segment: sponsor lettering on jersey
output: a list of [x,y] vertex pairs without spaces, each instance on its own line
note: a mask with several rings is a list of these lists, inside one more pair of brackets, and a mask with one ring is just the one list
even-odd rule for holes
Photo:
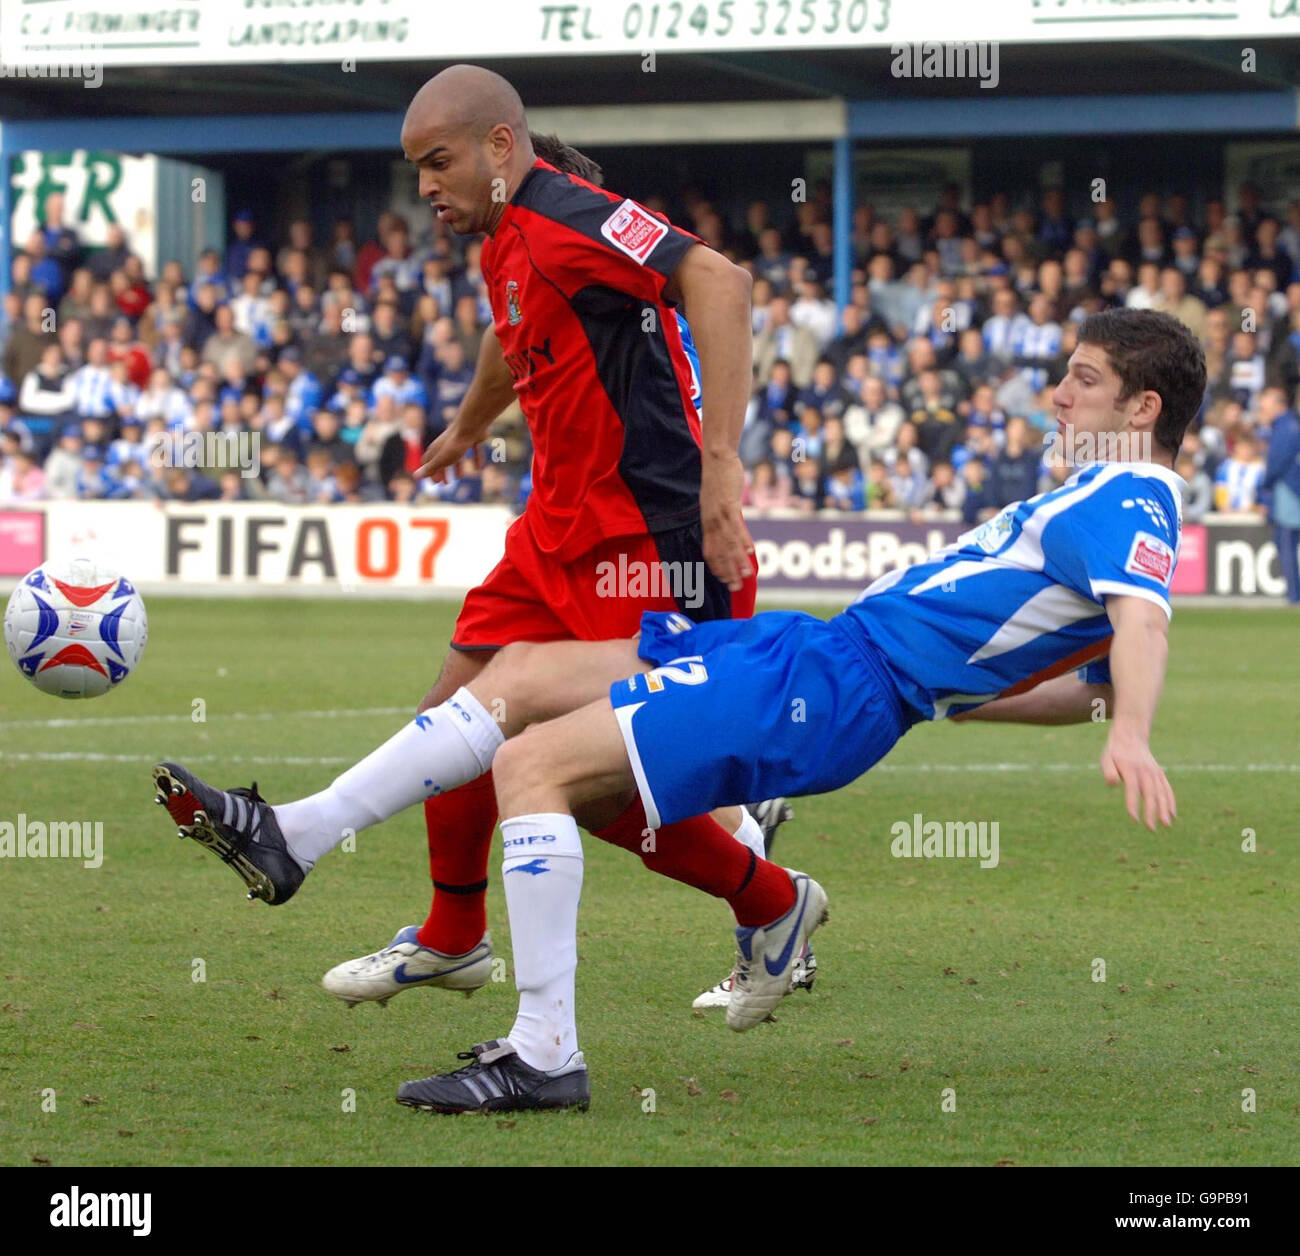
[[539,367],[539,362],[543,360],[551,365],[555,365],[555,355],[551,347],[551,337],[547,336],[540,345],[527,346],[518,351],[507,352],[502,355],[516,383],[525,383],[530,381]]

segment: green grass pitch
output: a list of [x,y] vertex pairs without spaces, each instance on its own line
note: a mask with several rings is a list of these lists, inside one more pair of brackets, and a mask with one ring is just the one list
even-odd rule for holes
[[[515,1007],[512,981],[492,982],[472,998],[426,990],[348,1011],[319,988],[320,975],[337,961],[375,949],[425,912],[429,880],[419,809],[360,835],[355,853],[332,853],[285,908],[245,902],[238,878],[175,832],[153,800],[148,767],[163,755],[190,762],[221,785],[258,783],[273,801],[309,793],[389,734],[432,680],[457,608],[446,602],[153,600],[145,661],[121,691],[91,704],[61,703],[39,694],[7,665],[0,675],[0,818],[102,820],[106,855],[97,871],[70,860],[0,860],[0,1162],[55,1165],[396,1164],[1294,1164],[1300,1099],[1294,1051],[1300,663],[1294,615],[1281,611],[1177,611],[1168,680],[1154,745],[1179,795],[1176,827],[1153,835],[1131,822],[1095,767],[1105,728],[917,727],[871,775],[835,795],[797,801],[776,853],[828,887],[833,919],[816,941],[823,972],[813,993],[788,998],[774,1022],[739,1036],[689,1002],[731,964],[725,906],[646,872],[634,858],[589,839],[580,932],[579,1022],[594,1087],[590,1113],[444,1118],[395,1105],[399,1082],[456,1066],[455,1052],[508,1031]],[[914,815],[999,822],[1000,864],[893,858],[890,826]],[[495,849],[489,910],[499,955],[511,956]]]

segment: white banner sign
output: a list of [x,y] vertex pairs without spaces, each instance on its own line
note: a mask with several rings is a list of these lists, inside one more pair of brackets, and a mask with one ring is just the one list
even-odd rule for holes
[[158,158],[153,156],[138,158],[110,152],[75,150],[71,152],[26,152],[19,154],[11,178],[11,240],[15,247],[23,247],[38,224],[38,212],[51,192],[63,193],[65,202],[62,224],[75,230],[81,244],[92,248],[106,246],[108,228],[113,222],[122,225],[128,247],[141,256],[146,275],[158,274],[156,217]]
[[716,51],[865,47],[940,40],[1021,43],[1187,38],[1262,39],[1300,34],[1300,0],[1002,0],[978,6],[962,0],[589,0],[585,3],[493,0],[485,7],[440,0],[205,0],[171,4],[124,0],[6,0],[0,10],[0,58],[9,67],[50,66],[72,62],[91,46],[105,66],[362,60],[483,58],[508,56],[629,54]]
[[[73,502],[0,506],[0,590],[46,560],[89,556],[124,574],[148,593],[195,593],[347,595],[368,591],[383,595],[459,594],[481,582],[500,558],[513,514],[503,507],[285,506],[273,503]],[[846,602],[884,573],[919,562],[965,530],[953,517],[916,524],[897,511],[850,518],[832,511],[817,515],[748,511],[747,519],[759,562],[759,597],[824,596]],[[1223,595],[1281,597],[1286,589],[1272,528],[1258,517],[1211,515],[1185,527],[1172,591],[1178,596]]]
[[226,586],[251,592],[305,586],[322,591],[427,589],[433,591],[463,590],[479,584],[501,556],[512,513],[500,507],[295,506],[272,503],[207,503],[60,502],[46,504],[46,557],[63,559],[84,555],[97,558],[145,588],[162,584]]

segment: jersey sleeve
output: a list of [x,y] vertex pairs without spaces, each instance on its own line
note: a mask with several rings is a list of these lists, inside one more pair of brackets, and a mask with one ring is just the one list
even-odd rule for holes
[[[536,180],[529,188],[523,207],[545,220],[527,230],[530,246],[543,271],[560,281],[570,295],[587,286],[603,286],[649,302],[662,300],[663,289],[687,251],[703,241],[631,199],[611,197],[591,187],[551,172],[549,177]],[[546,256],[538,260],[538,250]]]
[[603,215],[594,234],[582,234],[582,246],[575,243],[574,256],[570,265],[591,276],[590,282],[599,283],[640,299],[658,301],[662,299],[664,287],[689,249],[702,241],[690,233],[680,229],[628,198]]
[[1156,603],[1171,617],[1169,593],[1179,545],[1179,513],[1171,490],[1159,479],[1126,473],[1113,477],[1054,516],[1044,528],[1042,540],[1046,571],[1060,582],[1085,597],[1103,604],[1108,595],[1137,596]]

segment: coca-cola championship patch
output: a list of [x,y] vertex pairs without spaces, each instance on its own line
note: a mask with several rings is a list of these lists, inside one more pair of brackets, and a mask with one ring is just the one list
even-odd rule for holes
[[1165,541],[1147,532],[1139,532],[1135,535],[1125,567],[1126,572],[1155,580],[1168,585],[1174,565],[1174,551]]
[[601,234],[618,248],[642,265],[654,248],[669,231],[668,225],[631,200],[626,198],[601,225]]

